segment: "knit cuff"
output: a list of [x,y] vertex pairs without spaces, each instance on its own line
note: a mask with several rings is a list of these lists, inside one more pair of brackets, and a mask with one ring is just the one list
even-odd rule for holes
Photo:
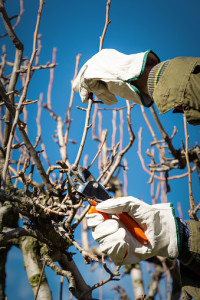
[[156,86],[159,80],[163,74],[166,69],[168,64],[169,64],[170,60],[169,60],[162,62],[157,64],[157,65],[152,68],[149,74],[147,84],[149,94],[152,99],[153,97],[153,93]]

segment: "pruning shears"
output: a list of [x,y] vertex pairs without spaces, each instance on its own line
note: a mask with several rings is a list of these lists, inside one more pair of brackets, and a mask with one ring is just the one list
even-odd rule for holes
[[[109,219],[108,214],[101,212],[96,209],[96,205],[101,202],[108,199],[113,198],[105,189],[99,182],[97,182],[89,170],[79,165],[76,169],[68,168],[68,178],[71,185],[76,191],[87,199],[91,206],[89,213],[99,213],[103,215],[105,221]],[[133,218],[125,212],[121,214],[115,214],[122,222],[130,232],[141,244],[146,245],[150,242],[143,231]]]

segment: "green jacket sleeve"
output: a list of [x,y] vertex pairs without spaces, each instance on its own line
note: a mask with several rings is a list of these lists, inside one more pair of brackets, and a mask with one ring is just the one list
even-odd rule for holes
[[181,251],[178,258],[180,261],[180,270],[182,285],[186,292],[190,295],[195,299],[200,299],[200,221],[192,221],[190,220],[185,222],[180,220],[178,220],[180,232],[181,242]]
[[148,88],[150,95],[152,95],[154,101],[158,109],[161,114],[165,113],[172,109],[174,109],[178,107],[182,108],[188,122],[193,125],[200,125],[200,96],[199,98],[200,90],[200,58],[190,57],[178,57],[168,61],[158,64],[159,68],[158,69],[157,64],[151,71],[149,75],[148,82]]

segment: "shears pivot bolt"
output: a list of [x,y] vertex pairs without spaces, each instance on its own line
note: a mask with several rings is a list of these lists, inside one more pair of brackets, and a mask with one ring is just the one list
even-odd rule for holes
[[97,182],[96,182],[94,183],[93,184],[93,188],[98,188],[98,186],[99,186]]

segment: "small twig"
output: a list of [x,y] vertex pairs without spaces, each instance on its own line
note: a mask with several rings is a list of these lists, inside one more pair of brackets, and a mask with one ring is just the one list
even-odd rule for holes
[[[64,154],[65,152],[64,162],[67,158],[67,145],[69,133],[71,122],[72,122],[71,117],[71,111],[73,103],[74,96],[74,92],[72,88],[71,89],[71,93],[69,102],[69,106],[68,106],[66,118],[67,118],[67,126],[66,131],[64,137]],[[81,56],[81,54],[78,54],[76,57],[75,71],[73,80],[71,82],[71,86],[73,85],[73,81],[74,81],[78,73],[78,68]]]
[[128,190],[128,181],[127,172],[128,166],[128,162],[126,158],[124,158],[123,161],[124,166],[123,175],[124,182],[123,189],[123,195],[126,196],[128,195],[127,188]]
[[109,19],[109,15],[111,0],[109,0],[107,1],[106,10],[106,19],[105,24],[102,35],[100,38],[99,52],[100,51],[101,51],[103,47],[103,43],[105,36],[108,26],[111,22]]
[[78,226],[85,216],[90,208],[90,205],[87,205],[86,207],[79,216],[76,216],[76,221],[73,223],[72,228],[72,229],[76,230],[74,229]]
[[156,204],[158,200],[159,194],[160,192],[161,182],[158,182],[156,192],[156,194],[154,198],[154,203],[151,204]]
[[106,140],[107,136],[107,129],[103,131],[102,134],[101,144],[100,145],[97,153],[94,158],[90,164],[87,168],[88,169],[91,167],[99,155]]
[[[102,153],[101,151],[98,159],[98,168],[100,173],[101,173],[101,169],[103,168],[105,168],[103,167],[107,165],[107,148],[105,142],[102,149]],[[102,137],[102,116],[101,112],[98,112],[98,133],[99,139],[98,137],[99,142],[101,141]]]
[[193,211],[194,211],[194,215],[195,214],[200,210],[200,203],[197,205],[196,206]]
[[6,64],[6,59],[7,55],[6,50],[6,45],[3,45],[2,48],[2,54],[1,58],[2,62],[0,65],[0,78],[3,78],[3,76]]
[[191,214],[189,215],[193,217],[193,218],[198,220],[198,217],[192,214],[192,212],[196,206],[193,196],[192,187],[191,169],[189,158],[188,151],[188,146],[189,136],[187,130],[187,123],[185,115],[183,115],[184,124],[185,140],[185,149],[184,151],[187,165],[188,171],[188,180],[189,192],[190,210]]
[[131,107],[129,101],[126,101],[127,107],[127,120],[129,135],[129,142],[125,148],[119,152],[116,159],[114,164],[113,164],[111,169],[107,175],[107,176],[103,184],[106,186],[108,183],[110,179],[116,170],[117,168],[120,164],[123,157],[128,151],[134,143],[135,137],[134,133],[132,129],[131,118]]
[[[119,146],[119,141],[118,143],[112,150],[112,154],[109,162],[101,174],[98,178],[97,181],[100,181],[104,176],[112,165],[117,154],[117,153]],[[115,171],[114,169],[113,173],[109,175],[109,181],[110,179],[112,176],[112,175]],[[103,185],[106,185],[107,184],[107,180],[105,181],[104,181]]]
[[120,127],[119,125],[120,131],[120,151],[122,151],[123,147],[123,126],[124,122],[123,117],[123,110],[120,110],[119,115],[120,113]]
[[48,106],[49,105],[45,103],[43,106],[45,109],[49,111],[51,117],[56,121],[57,121],[58,116],[56,114],[52,109],[52,108]]
[[[51,165],[51,167],[50,165],[47,171],[47,175],[48,175],[52,172],[57,169],[59,170],[62,168],[59,166],[55,166]],[[66,173],[66,170],[65,171]]]
[[36,293],[34,299],[35,300],[37,299],[38,294],[40,286],[42,281],[42,277],[44,273],[45,265],[45,259],[43,265],[43,266],[40,276],[37,288]]
[[102,264],[106,272],[112,276],[120,276],[120,273],[119,272],[120,266],[117,266],[114,272],[113,272],[108,268],[106,262],[105,261],[105,257],[103,254],[102,259]]
[[154,141],[150,143],[150,145],[151,147],[157,144],[158,143],[163,143],[165,141],[163,140],[156,140],[158,141]]
[[82,136],[82,138],[78,152],[74,165],[77,166],[78,166],[78,164],[82,154],[83,148],[85,144],[87,134],[89,127],[90,114],[92,106],[92,99],[89,99],[88,106],[86,114],[84,130]]
[[41,106],[43,99],[43,95],[44,94],[40,93],[38,104],[37,117],[36,116],[37,131],[37,137],[41,137],[41,132],[42,134],[41,129],[41,123],[40,123],[42,108],[42,104]]
[[[85,292],[80,295],[79,300],[86,299],[84,298],[88,295],[87,294],[96,289],[111,281],[117,281],[121,279],[117,278],[113,278],[116,276],[120,276],[119,269],[121,267],[117,267],[115,271],[112,273],[109,269],[109,272],[107,272],[111,275],[106,279],[104,280],[99,282],[91,287],[89,290]],[[108,270],[107,266],[106,269],[107,270]],[[105,264],[104,267],[105,269]]]
[[115,144],[116,133],[117,129],[116,124],[116,114],[117,116],[116,111],[117,110],[113,110],[112,126],[113,130],[112,131],[112,142],[111,147],[113,148]]
[[[115,108],[101,107],[98,108],[98,110],[99,110],[102,111],[100,110],[111,111],[116,111],[117,112],[118,111],[127,109],[127,106],[121,106],[123,107]],[[130,108],[132,109],[136,104],[134,103],[135,104],[130,104]]]
[[[52,86],[54,78],[54,70],[52,67],[50,70],[50,79],[48,87],[47,98],[47,105],[50,109],[51,111],[51,94]],[[56,62],[56,55],[57,49],[55,48],[53,48],[52,60],[52,64],[55,64]]]
[[163,159],[167,164],[166,156],[165,158],[165,153],[161,147],[160,146],[157,139],[152,127],[148,119],[143,106],[141,106],[141,108],[142,114],[150,131],[154,140],[159,151],[160,152]]
[[174,129],[170,139],[172,140],[178,131],[175,125],[174,128]]
[[[109,0],[107,1],[106,10],[106,16],[104,28],[102,34],[102,36],[100,38],[99,50],[100,52],[103,48],[103,44],[104,40],[108,27],[108,25],[109,25],[111,21],[109,20],[109,16],[111,0]],[[95,133],[95,126],[96,116],[98,108],[98,104],[96,103],[95,102],[95,107],[94,112],[92,118],[93,129],[92,133],[92,137],[93,139],[98,141],[98,139]],[[97,97],[94,98],[97,99]]]
[[[159,119],[154,107],[152,106],[151,105],[150,110],[153,116],[159,130],[163,138],[167,144],[169,149],[171,152],[171,154],[175,157],[173,158],[178,158],[180,159],[178,155],[178,152],[174,147],[171,140],[173,138],[169,138],[168,134],[167,134],[162,125]],[[173,135],[174,137],[174,135],[176,131],[174,131]],[[181,165],[181,162],[180,163]]]
[[[24,103],[23,102],[23,106],[25,106],[33,104],[38,102],[40,100],[33,100],[33,101],[26,99]],[[18,103],[13,104],[17,107],[19,103]]]
[[[43,151],[42,154],[43,157],[50,169],[50,164],[49,159],[47,155],[46,148],[43,142],[41,137],[42,135],[41,119],[42,108],[43,94],[44,93],[40,93],[38,104],[37,116],[36,119],[37,129],[37,133],[36,144],[34,146],[35,149],[40,141],[40,144]],[[53,172],[53,176],[56,180],[56,176]],[[47,175],[49,175],[49,169],[47,172]]]
[[[19,15],[13,17],[17,17],[16,23],[12,26],[13,31],[19,24],[22,16],[24,12],[23,5],[23,0],[20,0],[20,11]],[[1,38],[5,37],[9,34],[7,33],[3,34],[0,36],[0,38]],[[10,19],[11,21],[11,18]]]
[[[142,158],[141,148],[141,144],[142,136],[141,138],[142,131],[142,127],[141,127],[138,133],[138,152],[137,152],[140,159],[141,164],[144,171],[148,174],[152,176],[153,173],[154,178],[155,178],[161,181],[165,181],[165,178],[161,177],[158,176],[154,174],[154,172],[149,171],[146,167],[144,161],[143,156]],[[188,172],[184,173],[180,175],[175,175],[168,178],[168,180],[180,179],[185,177],[188,176]],[[192,171],[192,172],[196,170],[196,166],[195,165],[191,171]],[[163,171],[162,169],[159,171]],[[149,184],[151,181],[150,179]]]
[[[24,156],[20,155],[17,165],[17,171],[15,171],[14,167],[13,169],[11,165],[9,165],[9,171],[13,171],[17,173],[14,173],[15,175],[19,173],[18,172],[20,168],[20,164],[23,164],[23,157]],[[14,186],[16,189],[17,185],[18,180],[19,180],[23,183],[22,179],[20,179],[22,178],[18,179],[18,176],[15,181]]]
[[[95,133],[96,117],[98,109],[98,103],[95,103],[94,106],[94,111],[92,117],[92,139],[98,141],[99,141],[99,139],[96,135]],[[96,100],[96,97],[95,98]]]
[[[58,65],[55,63],[48,63],[45,65],[41,65],[32,67],[31,70],[32,71],[39,70],[48,69],[52,69],[56,67]],[[26,73],[28,69],[28,67],[22,67],[16,72],[21,73]]]
[[[181,204],[181,202],[178,202],[177,204],[177,208],[179,216],[179,218],[183,219],[181,218],[183,218],[183,214]],[[196,207],[197,207],[197,206],[196,205]]]
[[[38,67],[39,63],[39,56],[42,48],[41,39],[42,35],[40,34],[38,34],[37,39],[37,51],[35,59],[35,67]],[[33,71],[32,73],[34,73]]]
[[87,109],[83,107],[77,106],[76,107],[76,108],[82,110],[83,111],[87,111]]

